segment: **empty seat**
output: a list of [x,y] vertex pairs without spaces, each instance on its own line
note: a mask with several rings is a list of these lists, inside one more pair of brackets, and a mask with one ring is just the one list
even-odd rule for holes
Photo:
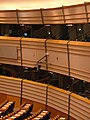
[[48,120],[50,117],[50,112],[46,111],[41,111],[41,113],[37,115],[37,116],[32,119],[33,120]]
[[6,119],[7,120],[13,120],[11,119],[16,120],[22,120],[29,116],[31,111],[32,111],[33,105],[34,104],[29,104],[27,103],[25,104],[20,108],[18,112],[16,112],[11,116]]
[[0,109],[0,117],[2,117],[10,113],[11,112],[13,112],[13,107],[14,109],[15,102],[9,101],[5,103]]
[[50,120],[68,120],[64,117],[60,117],[62,116],[58,115],[53,118]]

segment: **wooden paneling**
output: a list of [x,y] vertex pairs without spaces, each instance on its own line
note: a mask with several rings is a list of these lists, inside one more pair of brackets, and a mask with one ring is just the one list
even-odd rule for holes
[[70,115],[76,119],[79,120],[90,120],[90,100],[89,100],[86,98],[84,98],[78,95],[72,93],[71,95],[70,102]]
[[70,75],[73,77],[78,78],[82,80],[84,80],[88,82],[90,82],[90,63],[89,65],[90,57],[90,43],[86,42],[88,43],[76,42],[70,42],[69,45],[70,59]]
[[25,80],[23,83],[23,93],[22,97],[29,100],[37,102],[44,104],[45,104],[46,98],[46,87],[47,85],[42,84],[33,82],[31,81]]
[[[31,38],[23,38],[22,41],[22,49],[23,63],[24,66],[28,66],[27,65],[31,67],[36,67],[38,61],[44,56],[45,56],[45,39],[41,39]],[[42,69],[45,69],[45,57],[44,59],[40,61],[41,66],[42,64]]]
[[65,23],[69,24],[70,23],[87,23],[87,18],[86,13],[85,4],[81,4],[83,5],[77,5],[66,7],[64,7]]
[[20,51],[20,38],[18,37],[12,37],[0,36],[0,63],[9,64],[20,65],[20,58],[21,60]]
[[87,12],[90,13],[90,2],[88,2],[87,4],[86,2]]
[[0,11],[0,23],[5,24],[64,24],[75,23],[73,24],[78,23],[86,23],[90,22],[90,17],[88,16],[90,13],[90,2],[86,3],[77,5],[67,6],[55,8],[45,9],[29,10],[6,10]]
[[72,18],[74,19],[68,19],[66,20],[66,24],[72,24],[77,23],[78,24],[82,23],[83,20],[83,23],[87,23],[87,19],[83,18],[85,19],[81,18],[76,19]]
[[56,41],[52,40],[48,40],[47,43],[47,50],[49,54],[48,61],[48,70],[50,71],[54,71],[54,72],[68,75],[68,63],[67,59],[68,61],[67,54],[67,41],[63,41],[57,40]]
[[20,97],[21,91],[21,79],[17,78],[13,78],[0,76],[0,93],[1,93],[14,96]]
[[80,5],[76,5],[65,7],[64,8],[64,15],[77,14],[81,13],[85,13],[85,8],[84,4]]
[[68,97],[70,92],[65,91],[51,86],[49,86],[48,91],[48,101],[47,99],[48,103],[48,107],[49,106],[58,110],[67,114],[68,114]]
[[17,19],[16,10],[14,11],[15,10],[11,11],[10,10],[6,11],[0,11],[0,23],[5,24],[17,24]]
[[[31,80],[23,80],[23,87],[22,85],[23,90],[22,92],[23,102],[26,101],[31,101],[32,104],[33,102],[35,106],[36,104],[36,110],[34,107],[34,111],[37,111],[39,108],[40,107],[45,109],[46,101],[46,88],[47,89],[47,107],[48,105],[47,109],[50,110],[50,108],[54,110],[55,109],[59,112],[63,114],[61,115],[68,114],[68,107],[69,103],[68,102],[70,101],[70,111],[70,115],[77,120],[90,120],[90,100],[86,98],[80,96],[73,93],[71,93],[68,91],[62,90],[62,89],[51,86],[48,86],[44,84],[39,83],[30,81]],[[2,76],[0,76],[0,94],[3,100],[5,96],[5,99],[14,101],[16,102],[16,106],[20,105],[20,100],[19,102],[20,95],[21,79]],[[69,94],[70,96],[70,100],[69,99]],[[69,119],[72,120],[74,119]],[[9,85],[9,89],[8,87]],[[18,90],[18,94],[17,92]],[[12,94],[13,93],[15,94]]]
[[[17,49],[18,48],[9,46],[1,45],[0,46],[0,57],[4,58],[8,58],[11,59],[9,58],[13,59],[17,59]],[[11,51],[12,51],[12,52],[11,53]]]
[[52,9],[42,9],[42,12],[44,24],[60,24],[64,23],[64,20],[62,8],[56,8]]
[[19,9],[18,13],[19,23],[22,24],[42,24],[42,21],[41,14],[40,10],[23,10],[25,11],[21,10],[21,12]]
[[90,3],[86,3],[86,7],[87,13],[88,21],[90,24]]
[[[56,40],[46,39],[48,40],[43,39],[31,38],[22,38],[21,42],[22,46],[22,64],[23,66],[32,67],[32,68],[38,66],[36,65],[39,64],[41,65],[41,69],[46,70],[46,57],[43,57],[47,54],[45,52],[45,47],[47,50],[48,56],[47,56],[48,70],[54,72],[66,75],[69,75],[69,71],[71,76],[79,79],[84,80],[88,82],[90,82],[90,63],[89,65],[90,57],[90,43],[88,42],[84,42],[70,41],[68,45],[68,41]],[[0,59],[0,63],[10,64],[15,65],[21,65],[21,55],[20,42],[20,38],[14,37],[0,37],[0,46],[2,46],[2,52],[1,50],[0,52],[1,54]],[[12,50],[9,55],[6,53],[9,52],[5,49],[4,48],[7,48],[8,46],[10,52],[11,48],[15,50],[14,51]],[[68,63],[70,62],[70,72],[68,68]],[[12,58],[12,54],[15,58],[17,57],[17,59],[16,59]],[[46,42],[46,48],[45,45],[45,40]],[[37,63],[39,60],[41,61],[38,63]],[[69,58],[70,56],[70,61],[69,60],[68,56]],[[69,50],[68,48],[67,46],[69,46]],[[17,48],[17,52],[16,54],[16,50]],[[39,59],[43,58],[42,60]],[[3,55],[4,57],[1,56]],[[4,52],[5,54],[3,54]],[[68,55],[69,53],[69,57]],[[8,56],[4,56],[6,55]],[[10,56],[11,54],[11,58]]]

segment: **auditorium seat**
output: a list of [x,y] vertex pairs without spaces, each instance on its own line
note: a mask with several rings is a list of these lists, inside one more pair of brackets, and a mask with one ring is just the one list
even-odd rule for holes
[[[6,119],[20,111],[22,108],[26,103],[24,103],[20,106],[21,107],[17,109],[7,115],[4,116],[3,119]],[[1,120],[1,119],[0,118],[0,120]]]
[[50,118],[50,112],[46,111],[43,111],[41,108],[40,110],[29,117],[24,120],[49,120]]
[[0,106],[0,111],[3,112],[1,111],[2,109],[5,110],[3,114],[1,114],[1,116],[0,120],[68,120],[64,117],[62,117],[59,115],[55,116],[54,118],[50,118],[50,114],[52,114],[48,111],[45,111],[41,109],[40,109],[36,112],[33,114],[31,114],[32,108],[33,108],[33,104],[27,103],[23,103],[19,108],[12,112],[12,111],[14,107],[15,102],[9,101],[4,101]]
[[12,115],[6,118],[6,120],[22,120],[29,116],[31,111],[32,111],[33,105],[34,104],[29,104],[28,103],[24,104],[20,109],[19,107],[19,110]]
[[40,114],[43,110],[41,109],[39,110],[32,115],[25,119],[26,120],[30,120],[34,118]]
[[60,117],[62,116],[58,115],[53,118],[50,119],[52,120],[68,120],[64,117]]
[[50,117],[50,112],[46,111],[43,111],[43,109],[40,113],[32,118],[26,119],[27,120],[48,120]]
[[50,120],[58,120],[59,117],[60,119],[60,115],[58,115],[53,118]]
[[7,102],[1,107],[0,108],[0,117],[2,117],[12,112],[13,112],[14,107],[15,103],[16,102],[9,101]]

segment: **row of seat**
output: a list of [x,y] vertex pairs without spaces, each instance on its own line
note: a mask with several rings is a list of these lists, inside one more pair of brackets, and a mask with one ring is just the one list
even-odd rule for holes
[[22,120],[27,117],[30,116],[30,112],[32,111],[33,105],[34,104],[29,104],[27,103],[25,104],[16,112],[17,111],[13,112],[13,114],[12,115],[7,117],[5,120]]
[[8,119],[6,118],[10,117],[16,113],[20,111],[25,104],[24,102],[20,107],[20,108],[17,109],[7,115],[2,118],[4,119]]
[[[60,115],[55,116],[57,117],[51,118],[50,117],[51,112],[47,111],[48,110],[43,110],[41,109],[36,112],[35,111],[32,115],[33,104],[28,103],[24,103],[19,107],[21,108],[19,108],[15,110],[14,111],[14,106],[15,102],[10,101],[7,101],[3,102],[0,106],[0,116],[1,114],[0,119],[1,120],[67,120],[63,117],[60,117]],[[1,113],[2,111],[3,113],[2,115]]]
[[42,109],[39,110],[24,120],[30,120],[34,118],[39,115],[42,111]]
[[45,111],[41,109],[39,111],[27,118],[24,120],[49,120],[50,118],[50,112],[49,111]]
[[0,116],[1,118],[6,115],[12,112],[13,112],[14,107],[15,103],[15,102],[10,101],[7,101],[3,102],[0,106]]

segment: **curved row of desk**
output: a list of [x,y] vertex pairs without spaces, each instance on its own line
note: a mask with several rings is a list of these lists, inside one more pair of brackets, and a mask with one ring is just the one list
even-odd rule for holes
[[[0,102],[1,102],[7,99],[8,100],[12,100],[16,102],[16,107],[20,106],[21,96],[21,92],[22,94],[22,102],[24,101],[28,101],[33,103],[35,107],[34,106],[34,111],[36,111],[40,108],[45,109],[47,108],[49,112],[51,110],[52,113],[55,117],[56,113],[54,112],[58,111],[58,113],[61,113],[67,116],[69,111],[69,113],[72,118],[72,120],[76,119],[77,120],[90,120],[90,100],[87,99],[73,93],[71,93],[68,91],[63,90],[59,88],[54,87],[49,85],[39,83],[30,81],[31,80],[23,80],[18,78],[14,78],[2,76],[0,76]],[[22,84],[22,88],[21,86]]]

